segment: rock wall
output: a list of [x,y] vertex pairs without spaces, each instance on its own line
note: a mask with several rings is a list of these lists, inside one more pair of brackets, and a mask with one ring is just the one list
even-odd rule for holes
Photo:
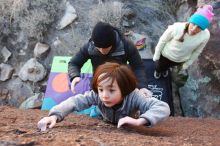
[[214,12],[215,16],[211,26],[209,29],[211,34],[211,37],[208,43],[203,52],[195,63],[190,67],[189,72],[189,77],[186,83],[180,90],[181,102],[184,115],[186,116],[209,117],[209,116],[213,117],[220,118],[220,84],[219,86],[220,78],[220,63],[217,59],[220,57],[219,53],[220,45],[220,36],[219,38],[220,30],[220,8],[215,7]]

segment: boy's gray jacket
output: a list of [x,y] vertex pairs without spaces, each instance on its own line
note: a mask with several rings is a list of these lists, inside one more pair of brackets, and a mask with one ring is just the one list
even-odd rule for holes
[[49,116],[54,115],[58,117],[57,123],[63,120],[65,116],[74,111],[80,111],[88,108],[93,105],[97,105],[100,110],[102,116],[104,121],[106,121],[110,122],[114,124],[117,124],[119,120],[120,119],[127,116],[131,116],[131,114],[138,110],[140,111],[140,117],[138,118],[143,118],[147,119],[150,123],[150,126],[153,126],[160,121],[166,119],[170,114],[170,109],[167,103],[164,102],[152,97],[147,97],[142,94],[138,89],[135,89],[135,90],[124,98],[123,102],[121,107],[116,110],[112,108],[106,107],[102,102],[98,96],[98,94],[93,91],[89,91],[84,94],[85,95],[80,94],[71,97],[64,101],[58,105],[54,106],[49,112]]

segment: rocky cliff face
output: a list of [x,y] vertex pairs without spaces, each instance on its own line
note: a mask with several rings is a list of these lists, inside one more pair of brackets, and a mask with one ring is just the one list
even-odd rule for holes
[[[67,1],[61,0],[62,1],[39,0],[31,1],[25,0],[21,1],[11,0],[0,2],[0,15],[2,15],[0,19],[0,63],[0,105],[10,105],[20,107],[26,101],[31,102],[32,107],[39,107],[47,82],[47,76],[50,69],[53,56],[65,55],[66,56],[72,56],[89,39],[93,25],[100,19],[104,20],[118,27],[124,32],[130,30],[139,33],[145,34],[148,38],[148,44],[153,52],[155,46],[160,36],[168,25],[176,21],[186,21],[197,4],[197,2],[190,0],[170,0],[166,1],[160,0],[152,0],[142,1],[144,0],[127,1],[123,0],[109,3],[101,0],[82,0],[78,1],[72,0]],[[207,1],[199,1],[198,4],[209,3],[216,6],[215,12],[216,16],[210,29],[211,33],[211,39],[204,51],[197,61],[189,68],[188,76],[180,76],[174,73],[174,102],[176,111],[176,115],[195,116],[211,116],[219,118],[220,108],[219,104],[220,98],[219,82],[220,76],[218,56],[219,38],[219,11],[217,2]],[[179,86],[184,86],[178,91]]]
[[193,64],[189,70],[189,77],[184,87],[180,88],[180,92],[182,108],[185,116],[192,116],[205,117],[210,116],[220,118],[220,88],[219,81],[220,83],[219,77],[220,67],[220,63],[218,58],[220,57],[219,53],[220,45],[220,39],[219,35],[220,31],[220,14],[219,16],[220,8],[214,10],[215,16],[212,24],[210,28],[211,38],[203,52],[199,58],[198,61]]

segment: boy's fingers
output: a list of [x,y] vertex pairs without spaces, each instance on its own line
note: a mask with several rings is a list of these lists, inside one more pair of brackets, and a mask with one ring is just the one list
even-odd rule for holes
[[123,124],[124,126],[124,120],[122,119],[120,119],[118,123],[117,129],[118,128],[120,128]]
[[37,127],[42,131],[46,131],[47,125],[48,124],[43,121],[39,121]]
[[117,126],[117,128],[120,128],[121,127],[121,123],[119,122]]
[[49,124],[49,128],[53,128],[55,126],[56,122],[56,120],[52,120],[50,126]]

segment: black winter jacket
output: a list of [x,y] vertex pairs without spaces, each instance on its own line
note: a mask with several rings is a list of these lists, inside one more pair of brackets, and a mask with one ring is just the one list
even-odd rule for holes
[[68,65],[68,74],[71,82],[75,77],[80,77],[80,70],[84,63],[89,59],[91,59],[91,62],[94,70],[100,65],[108,61],[112,61],[120,63],[125,64],[129,63],[130,66],[137,78],[138,82],[138,88],[147,88],[147,84],[146,77],[144,70],[144,67],[140,56],[137,50],[132,42],[124,38],[120,32],[116,29],[115,28],[116,40],[116,44],[110,51],[107,55],[104,55],[99,52],[91,40],[83,46],[77,54],[73,57],[71,59]]

